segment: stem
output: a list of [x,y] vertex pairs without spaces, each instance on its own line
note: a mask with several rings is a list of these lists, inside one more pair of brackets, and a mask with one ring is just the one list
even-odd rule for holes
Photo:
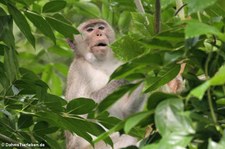
[[217,121],[216,114],[215,114],[212,101],[210,90],[209,88],[207,91],[207,93],[208,101],[211,115],[213,121],[216,125]]
[[155,32],[156,34],[160,32],[161,26],[160,19],[161,21],[161,4],[160,0],[156,0],[155,3],[155,27],[154,25]]
[[[136,6],[139,12],[145,14],[145,11],[143,6],[141,0],[134,0]],[[148,26],[150,24],[148,19],[146,15],[145,18]]]
[[201,16],[199,11],[198,13],[197,11],[197,15],[200,22],[202,22]]
[[175,15],[178,15],[181,20],[184,20],[185,18],[185,13],[183,7],[184,7],[188,4],[183,4],[183,1],[181,0],[176,0],[176,10],[177,8]]
[[[210,91],[210,87],[207,91],[207,95],[208,101],[209,106],[211,115],[212,118],[214,123],[217,123],[216,115],[214,111],[212,100]],[[208,67],[209,69],[209,63],[212,56],[212,53],[210,52],[207,58],[205,66],[205,73],[207,81],[209,78],[209,72]]]

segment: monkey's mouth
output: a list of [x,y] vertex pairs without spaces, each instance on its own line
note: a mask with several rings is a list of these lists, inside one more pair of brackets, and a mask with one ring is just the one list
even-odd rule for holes
[[99,43],[95,46],[102,47],[106,47],[108,45],[105,43]]

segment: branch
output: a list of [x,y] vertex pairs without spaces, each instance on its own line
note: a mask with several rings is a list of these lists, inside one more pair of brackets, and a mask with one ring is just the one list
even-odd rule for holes
[[185,13],[183,7],[184,7],[188,4],[183,4],[183,1],[181,0],[176,0],[176,11],[175,15],[178,15],[181,20],[184,20],[185,18]]
[[155,3],[155,22],[154,26],[155,32],[156,34],[160,32],[161,26],[161,22],[160,24],[161,18],[161,4],[160,0],[156,0]]
[[[141,0],[134,0],[136,6],[139,12],[145,14],[145,11],[143,6]],[[145,18],[148,26],[150,24],[148,19],[146,15]]]

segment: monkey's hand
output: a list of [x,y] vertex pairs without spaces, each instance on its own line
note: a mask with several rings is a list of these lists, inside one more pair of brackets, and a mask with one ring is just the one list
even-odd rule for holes
[[182,91],[184,87],[184,82],[181,76],[180,75],[178,76],[167,84],[170,89],[172,93],[178,93]]
[[96,99],[98,103],[99,102],[109,95],[110,94],[114,92],[115,90],[121,86],[126,85],[124,84],[128,84],[128,81],[127,81],[123,79],[119,80],[113,80],[104,86],[104,87],[97,91],[92,93],[91,96],[91,98],[95,99],[95,101]]

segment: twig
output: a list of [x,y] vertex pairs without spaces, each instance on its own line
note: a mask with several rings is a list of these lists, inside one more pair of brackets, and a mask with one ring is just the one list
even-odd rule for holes
[[[136,6],[139,12],[145,14],[145,11],[143,6],[141,0],[134,0]],[[148,26],[150,24],[148,19],[146,15],[145,18]]]

